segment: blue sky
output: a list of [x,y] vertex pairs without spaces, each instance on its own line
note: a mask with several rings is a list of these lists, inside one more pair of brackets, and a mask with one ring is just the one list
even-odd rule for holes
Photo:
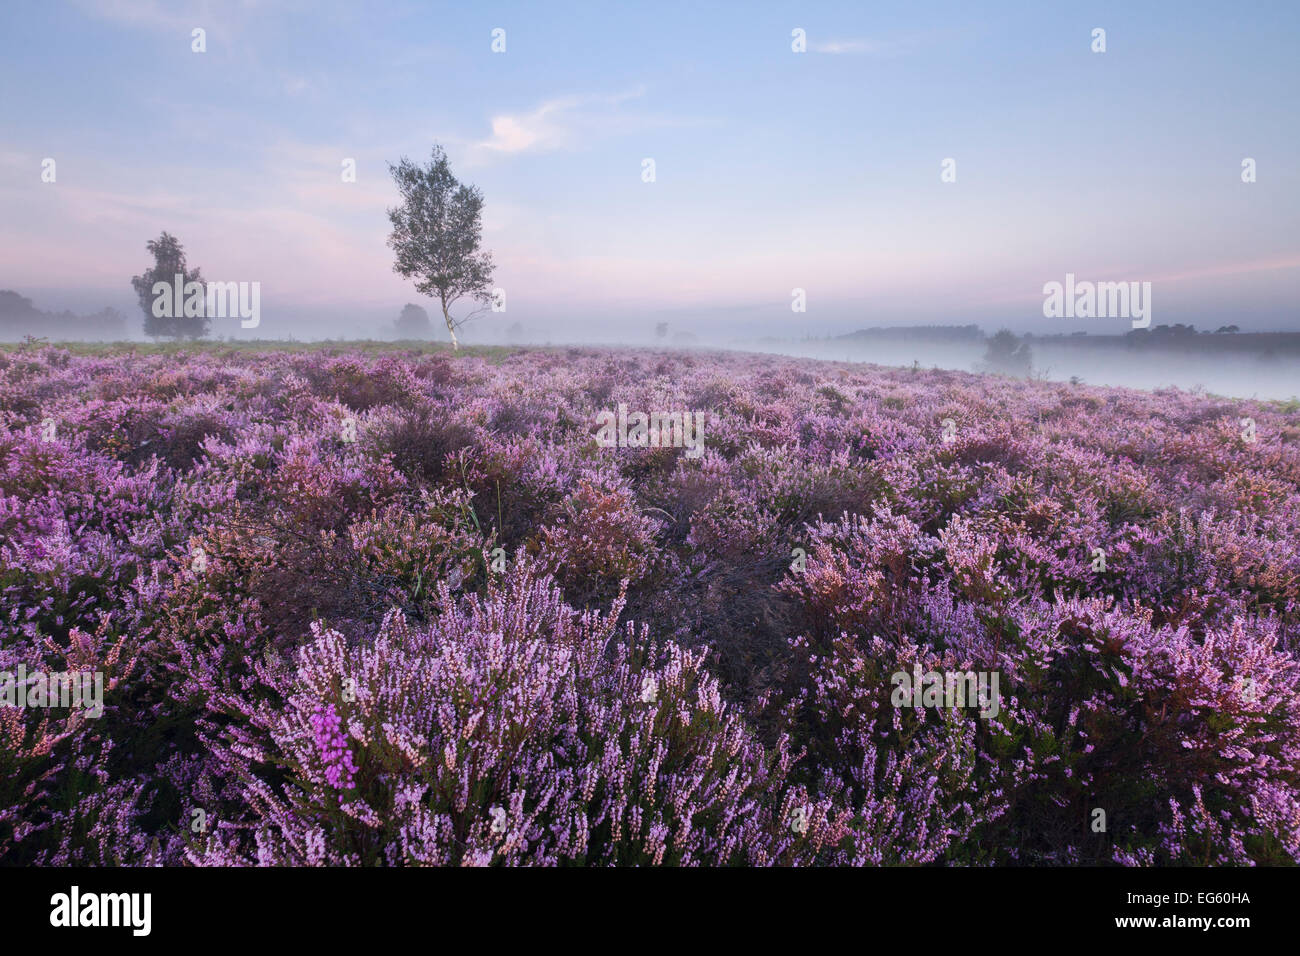
[[[570,4],[17,2],[0,7],[0,287],[16,289],[46,308],[134,308],[128,278],[148,265],[143,243],[167,228],[209,278],[262,282],[264,335],[307,331],[308,316],[324,330],[363,333],[419,297],[392,269],[385,210],[396,198],[385,164],[444,144],[458,174],[486,193],[485,244],[494,251],[508,312],[485,321],[514,321],[563,335],[639,333],[655,320],[708,332],[814,334],[904,322],[978,323],[1034,331],[1125,331],[1127,320],[1045,320],[1041,287],[1071,271],[1083,279],[1152,281],[1154,321],[1300,329],[1300,124],[1298,120],[1300,3],[1030,3]],[[341,183],[342,158],[357,159],[358,182]],[[791,313],[791,289],[806,289],[807,313]],[[41,183],[41,159],[57,160],[57,182]],[[192,28],[206,29],[207,53],[191,53]],[[1241,182],[1242,158],[1256,159],[1258,182]],[[956,159],[957,182],[940,182],[941,161]],[[808,52],[791,52],[792,29],[806,30]],[[506,30],[506,53],[492,53],[492,29]],[[1106,29],[1106,53],[1090,50],[1095,27]],[[655,159],[656,182],[641,181],[642,159]]]

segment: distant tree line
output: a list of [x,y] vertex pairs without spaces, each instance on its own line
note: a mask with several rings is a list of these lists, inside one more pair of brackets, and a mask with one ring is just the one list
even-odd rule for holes
[[1300,332],[1242,332],[1237,325],[1221,325],[1213,331],[1196,332],[1195,325],[1179,324],[1160,325],[1145,329],[1132,329],[1125,333],[1107,334],[1076,333],[1069,335],[1027,336],[1033,343],[1091,350],[1111,350],[1115,349],[1165,351],[1186,354],[1219,355],[1223,354],[1246,355],[1255,354],[1262,358],[1300,354]]
[[28,335],[52,340],[69,339],[96,339],[111,340],[124,338],[126,334],[126,319],[121,313],[109,307],[91,315],[79,315],[67,310],[58,313],[39,310],[30,299],[12,290],[0,290],[0,339],[10,341],[20,340]]

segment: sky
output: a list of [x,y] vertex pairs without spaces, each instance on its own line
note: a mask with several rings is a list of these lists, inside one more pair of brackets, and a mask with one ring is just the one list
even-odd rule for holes
[[[1300,55],[1300,3],[945,3],[331,3],[12,0],[0,5],[0,288],[15,288],[43,309],[140,313],[128,281],[151,264],[144,243],[167,229],[208,279],[262,283],[261,337],[376,334],[408,301],[430,305],[393,269],[386,209],[398,200],[387,165],[444,146],[457,176],[484,191],[484,246],[492,251],[507,310],[479,320],[498,328],[518,321],[530,336],[560,340],[638,338],[660,321],[701,336],[818,336],[878,325],[970,322],[1039,333],[1128,331],[1128,318],[1045,318],[1043,285],[1072,273],[1084,281],[1151,281],[1153,322],[1300,330]],[[343,159],[356,159],[357,182],[342,182]],[[206,52],[192,52],[194,28],[205,30]],[[55,159],[56,182],[42,182],[44,159]],[[1256,182],[1242,182],[1244,159],[1255,160]],[[806,312],[792,311],[793,289],[804,289]],[[1105,30],[1105,52],[1093,52],[1095,29]],[[504,30],[505,52],[492,51],[496,29]],[[234,318],[213,334],[242,334]]]

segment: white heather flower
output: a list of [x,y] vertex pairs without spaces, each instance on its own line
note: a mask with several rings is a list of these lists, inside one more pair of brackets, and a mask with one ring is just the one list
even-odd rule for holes
[[492,818],[491,831],[494,834],[501,834],[505,832],[506,828],[506,812],[501,806],[496,806],[491,808],[489,812]]

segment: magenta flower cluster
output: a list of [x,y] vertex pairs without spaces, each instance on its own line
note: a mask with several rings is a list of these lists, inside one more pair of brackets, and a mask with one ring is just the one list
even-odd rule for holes
[[341,721],[332,703],[326,703],[315,708],[310,719],[320,759],[325,769],[326,780],[336,789],[352,789],[355,785],[355,774],[357,770],[343,730]]
[[[104,674],[103,717],[76,709],[0,707],[0,863],[24,865],[1057,865],[1256,865],[1300,862],[1300,407],[1168,390],[1153,393],[765,356],[594,349],[496,350],[475,355],[333,347],[249,351],[218,346],[163,355],[26,346],[0,352],[0,672]],[[597,418],[620,404],[654,413],[705,409],[702,456],[672,447],[600,447]],[[999,707],[896,705],[895,674],[996,673]]]

